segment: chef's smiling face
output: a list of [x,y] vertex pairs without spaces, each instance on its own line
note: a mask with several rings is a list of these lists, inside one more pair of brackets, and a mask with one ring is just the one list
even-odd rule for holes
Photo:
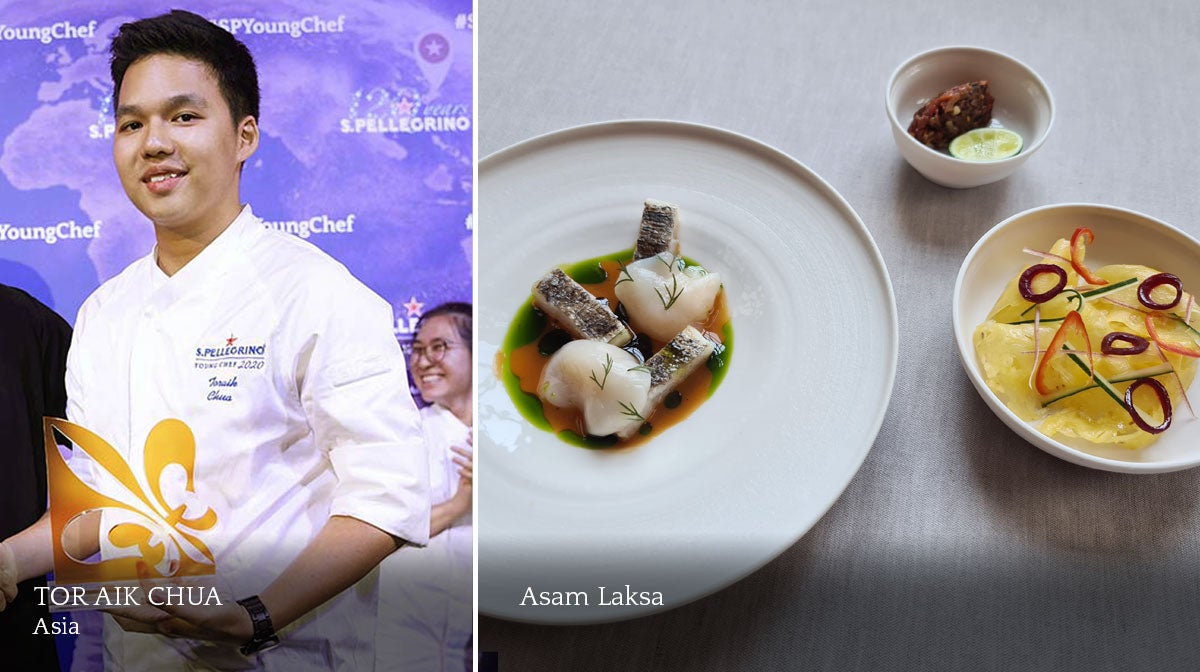
[[139,59],[127,69],[119,93],[113,156],[124,189],[134,205],[158,227],[183,236],[203,236],[206,231],[220,229],[236,218],[241,209],[238,186],[240,166],[258,147],[257,120],[248,116],[235,124],[217,81],[207,65],[181,56],[161,54]]
[[[464,400],[470,400],[472,385],[472,368],[470,344],[463,341],[451,316],[437,315],[423,321],[413,344],[413,353],[410,364],[415,383],[422,396],[426,401],[439,403],[449,408],[454,408]],[[440,350],[440,360],[436,359]]]

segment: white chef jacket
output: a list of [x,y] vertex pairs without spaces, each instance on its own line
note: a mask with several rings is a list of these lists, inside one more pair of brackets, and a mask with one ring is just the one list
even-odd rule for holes
[[[471,645],[473,618],[472,587],[472,517],[469,512],[454,521],[448,529],[431,539],[425,548],[403,547],[385,559],[380,568],[380,594],[376,644],[376,672],[446,672],[472,669]],[[450,446],[468,447],[469,428],[445,407],[436,404],[421,409],[422,424],[429,453],[431,498],[435,504],[450,499],[457,489],[459,477]]]
[[[429,524],[428,468],[418,413],[409,394],[403,354],[392,333],[392,309],[329,256],[307,242],[267,228],[246,206],[232,225],[172,277],[165,276],[150,253],[101,286],[80,308],[68,361],[69,418],[107,440],[125,457],[146,489],[142,457],[148,432],[161,420],[175,417],[188,425],[195,436],[194,500],[189,518],[211,507],[219,518],[214,528],[196,534],[214,553],[217,572],[236,599],[260,593],[290,564],[333,514],[353,517],[415,544],[427,543]],[[108,618],[105,628],[106,670],[334,670],[352,672],[372,669],[374,624],[377,607],[377,571],[370,575],[281,631],[282,645],[251,658],[242,657],[233,646],[126,633]],[[106,558],[115,551],[104,531],[121,516],[105,515],[101,552]],[[72,467],[91,474],[92,482],[104,482],[103,471],[93,462]]]

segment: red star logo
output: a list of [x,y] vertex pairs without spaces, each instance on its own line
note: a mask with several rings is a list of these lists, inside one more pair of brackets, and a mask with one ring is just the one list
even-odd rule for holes
[[231,334],[231,336],[230,337],[226,339],[227,346],[232,346],[236,340],[239,340]]
[[413,296],[410,301],[404,304],[400,304],[407,310],[407,317],[419,317],[421,314],[425,304],[419,301]]
[[396,108],[399,114],[409,116],[411,116],[414,105],[411,101],[404,97],[400,102],[396,104]]

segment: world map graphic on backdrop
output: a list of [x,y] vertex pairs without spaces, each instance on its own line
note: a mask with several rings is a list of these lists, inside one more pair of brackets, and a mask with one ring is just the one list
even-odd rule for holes
[[[244,166],[242,196],[269,225],[310,241],[335,257],[394,307],[397,337],[405,344],[420,313],[442,302],[471,300],[472,227],[472,13],[470,0],[424,0],[420,2],[347,0],[337,3],[282,0],[270,3],[198,1],[185,6],[238,36],[250,49],[258,65],[262,93],[260,149]],[[164,12],[182,3],[85,0],[69,3],[0,2],[0,282],[27,290],[73,323],[79,306],[98,285],[153,248],[153,227],[130,203],[120,186],[111,157],[113,122],[107,47],[112,34],[126,21]]]

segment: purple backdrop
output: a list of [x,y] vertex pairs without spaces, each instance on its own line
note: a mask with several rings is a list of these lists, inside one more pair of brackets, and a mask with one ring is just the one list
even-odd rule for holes
[[[262,92],[262,146],[244,170],[243,197],[264,220],[325,249],[394,306],[397,337],[406,343],[419,312],[442,301],[471,299],[472,85],[472,10],[470,0],[424,0],[420,2],[284,1],[246,10],[247,2],[191,2],[186,6],[234,33],[250,47],[259,66]],[[121,22],[169,10],[179,2],[80,1],[69,4],[0,2],[0,139],[0,281],[26,289],[71,321],[88,293],[153,247],[152,227],[124,196],[111,161],[111,81],[108,74],[107,42]]]

